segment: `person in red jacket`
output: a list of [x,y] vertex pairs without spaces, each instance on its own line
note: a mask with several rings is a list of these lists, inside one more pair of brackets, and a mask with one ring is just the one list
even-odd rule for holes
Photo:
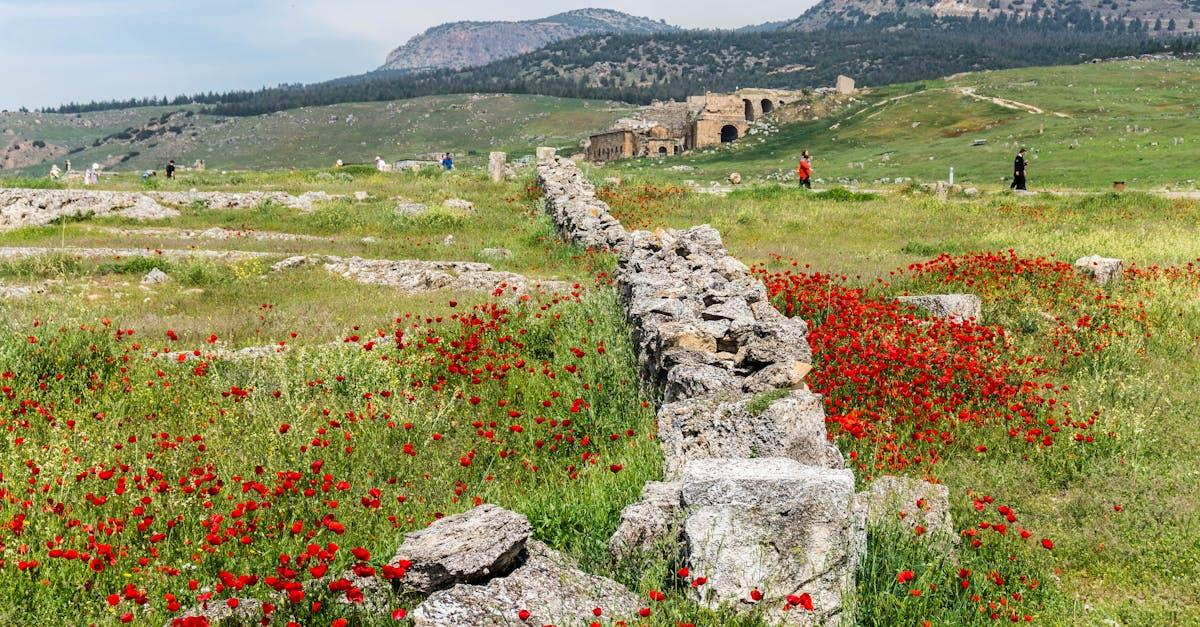
[[813,171],[811,164],[811,158],[809,152],[806,150],[802,152],[802,158],[796,171],[800,186],[811,190],[812,186],[811,182]]

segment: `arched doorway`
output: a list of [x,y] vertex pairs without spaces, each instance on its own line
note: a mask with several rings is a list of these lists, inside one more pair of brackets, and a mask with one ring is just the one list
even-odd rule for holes
[[774,104],[771,100],[767,99],[763,99],[761,102],[762,111],[764,115],[769,114],[775,108]]
[[728,143],[737,140],[739,137],[739,132],[736,126],[732,125],[726,125],[721,130],[721,143]]
[[658,150],[658,154],[661,156],[667,156],[668,154],[668,148],[665,146],[660,146]]
[[752,101],[748,99],[743,99],[744,107],[744,114],[747,121],[753,121],[755,117],[754,105]]

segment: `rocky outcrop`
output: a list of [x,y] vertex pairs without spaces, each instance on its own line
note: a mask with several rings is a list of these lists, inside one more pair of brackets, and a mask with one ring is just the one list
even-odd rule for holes
[[407,72],[420,72],[442,69],[459,69],[481,65],[531,52],[556,42],[581,36],[605,33],[650,34],[678,30],[663,23],[606,9],[580,9],[541,19],[515,22],[456,22],[439,25],[424,32],[391,52],[381,70],[397,70]]
[[1115,258],[1107,258],[1095,255],[1078,259],[1074,265],[1080,273],[1090,278],[1100,285],[1105,285],[1121,277],[1123,266],[1123,260]]
[[[685,548],[693,576],[704,576],[707,583],[693,588],[696,601],[712,607],[751,603],[757,590],[773,623],[787,625],[839,625],[844,611],[844,596],[853,590],[857,557],[853,549],[857,525],[854,514],[854,480],[850,471],[806,466],[787,458],[693,460],[687,463],[682,476],[682,504],[689,512],[684,527]],[[814,606],[811,611],[793,607],[784,612],[789,596],[797,598],[806,594]]]
[[981,319],[982,300],[977,296],[972,294],[944,294],[942,295],[922,295],[897,297],[898,301],[924,310],[933,316],[950,320],[955,322],[976,321]]
[[488,504],[471,509],[464,513],[437,520],[425,529],[408,534],[391,562],[394,566],[402,561],[412,562],[401,585],[426,594],[462,583],[481,583],[513,570],[517,560],[524,550],[531,531],[529,521],[519,514]]

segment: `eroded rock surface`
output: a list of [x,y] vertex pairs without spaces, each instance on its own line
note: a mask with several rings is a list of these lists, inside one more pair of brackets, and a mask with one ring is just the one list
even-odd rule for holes
[[524,516],[491,504],[485,504],[462,513],[437,520],[425,529],[407,534],[391,563],[396,564],[404,559],[412,563],[400,585],[425,593],[435,592],[460,583],[482,583],[511,572],[525,549],[531,530],[529,522]]
[[696,601],[714,608],[724,604],[736,606],[751,600],[754,589],[762,593],[766,608],[784,608],[788,596],[810,595],[814,607],[813,612],[768,610],[769,620],[780,625],[838,625],[844,610],[843,594],[853,590],[857,557],[853,549],[856,531],[854,481],[850,471],[804,466],[793,460],[781,458],[694,460],[685,465],[682,482],[682,501],[685,508],[684,537],[686,554],[693,576],[705,576],[708,582],[694,589]]
[[681,484],[677,482],[668,483],[651,481],[645,484],[639,501],[627,506],[621,511],[619,526],[609,542],[609,550],[611,555],[618,560],[625,559],[640,551],[647,550],[660,541],[667,538],[674,525],[678,524],[682,512],[681,505]]
[[[537,625],[587,625],[596,620],[628,619],[633,617],[638,608],[638,598],[619,583],[581,571],[570,559],[539,542],[530,540],[522,564],[509,575],[493,579],[484,585],[460,585],[431,595],[411,613],[411,617],[417,627],[499,627]],[[602,609],[602,619],[597,619],[593,613],[594,608]],[[519,617],[522,609],[530,613],[524,621]]]
[[725,401],[720,396],[689,399],[665,405],[659,410],[659,435],[665,458],[666,477],[678,477],[687,461],[709,458],[785,457],[805,465],[827,468],[842,468],[844,463],[841,453],[827,438],[824,407],[821,397],[805,389],[793,391],[763,407],[756,407],[764,402],[749,395]]

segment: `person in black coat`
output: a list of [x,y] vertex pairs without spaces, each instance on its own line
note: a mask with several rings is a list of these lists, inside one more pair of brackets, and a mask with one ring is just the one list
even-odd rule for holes
[[1026,162],[1025,157],[1026,153],[1026,149],[1022,148],[1018,153],[1014,161],[1014,171],[1013,180],[1010,188],[1014,190],[1026,190]]

